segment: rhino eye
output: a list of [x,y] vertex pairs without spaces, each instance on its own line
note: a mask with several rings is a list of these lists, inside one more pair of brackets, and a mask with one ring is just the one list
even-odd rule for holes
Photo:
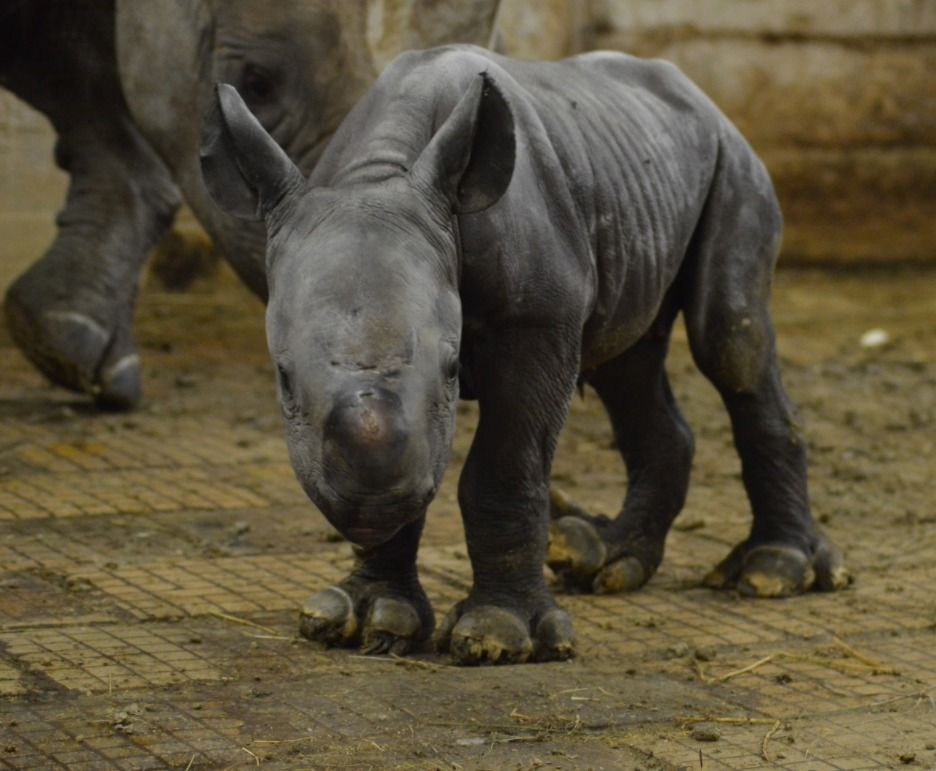
[[241,84],[241,91],[248,104],[259,105],[272,101],[275,93],[275,85],[272,73],[259,65],[249,64],[244,68]]
[[445,371],[446,378],[449,382],[453,382],[458,378],[460,365],[458,355],[452,355],[446,364]]
[[284,407],[292,406],[294,403],[294,395],[292,382],[288,373],[282,365],[277,364],[276,369],[276,373],[278,385]]

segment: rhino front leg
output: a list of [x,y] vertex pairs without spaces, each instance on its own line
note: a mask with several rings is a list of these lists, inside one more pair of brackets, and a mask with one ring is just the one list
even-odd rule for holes
[[46,115],[57,132],[56,161],[71,177],[65,208],[57,215],[58,234],[48,251],[8,288],[4,304],[11,334],[26,356],[54,383],[92,395],[102,407],[130,408],[139,400],[139,365],[131,328],[138,277],[147,252],[169,227],[180,198],[164,165],[138,131],[129,115],[117,76],[112,2],[53,3],[46,0],[15,8],[0,34],[0,78],[12,91]]
[[72,176],[65,207],[57,218],[58,232],[49,250],[8,288],[4,304],[12,337],[27,357],[55,384],[93,395],[100,407],[130,409],[140,400],[140,367],[132,331],[133,308],[139,276],[146,254],[170,225],[178,200],[164,167],[131,126],[64,128],[57,145],[57,161]]
[[544,580],[543,567],[548,537],[549,473],[556,441],[566,416],[577,374],[576,331],[566,334],[556,329],[553,333],[504,331],[472,353],[481,377],[471,372],[481,410],[477,433],[460,479],[459,498],[473,572],[473,590],[448,615],[439,633],[440,646],[447,649],[462,664],[491,664],[563,659],[574,655],[574,631],[568,615],[557,606]]
[[424,517],[406,526],[385,544],[369,549],[355,547],[357,565],[350,575],[338,584],[316,593],[305,602],[300,613],[300,632],[306,638],[334,646],[360,646],[365,653],[390,653],[402,655],[430,637],[434,628],[434,617],[430,603],[419,581],[416,564],[416,553],[424,522]]

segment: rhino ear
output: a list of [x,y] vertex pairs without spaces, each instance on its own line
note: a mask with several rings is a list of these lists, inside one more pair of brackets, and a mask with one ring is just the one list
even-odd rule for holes
[[303,178],[299,170],[249,110],[234,87],[226,84],[216,84],[211,105],[203,121],[200,152],[200,160],[203,179],[212,198],[221,209],[241,219],[260,220],[281,201],[286,194],[301,185]]
[[461,99],[414,164],[411,173],[414,179],[445,197],[457,214],[468,214],[482,211],[497,202],[509,186],[515,164],[516,146],[513,117],[505,96],[486,73],[482,73]]

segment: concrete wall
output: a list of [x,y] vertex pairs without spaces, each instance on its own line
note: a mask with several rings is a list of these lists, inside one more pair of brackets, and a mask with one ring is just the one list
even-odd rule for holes
[[[501,0],[499,45],[518,56],[555,58],[590,48],[614,48],[645,56],[661,56],[675,61],[734,119],[770,167],[787,217],[784,262],[863,262],[936,261],[936,0]],[[67,179],[52,163],[53,134],[44,119],[0,88],[0,290],[47,246],[53,235],[53,218],[64,197]]]
[[936,0],[547,0],[506,0],[507,47],[528,56],[554,57],[589,48],[606,48],[673,60],[689,74],[739,126],[771,169],[787,220],[784,252],[786,261],[823,262],[936,261]]
[[55,167],[53,161],[54,134],[44,118],[4,90],[0,88],[0,293],[4,290],[17,274],[42,253],[54,236],[54,216],[64,200],[68,177]]

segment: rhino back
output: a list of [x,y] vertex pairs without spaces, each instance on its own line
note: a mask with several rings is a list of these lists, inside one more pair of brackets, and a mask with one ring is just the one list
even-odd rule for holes
[[558,306],[572,306],[594,348],[628,346],[649,326],[680,267],[710,186],[726,121],[709,100],[672,65],[615,54],[590,54],[554,63],[513,60],[472,46],[450,46],[398,56],[346,119],[312,177],[315,184],[343,184],[378,180],[406,173],[477,73],[487,72],[508,95],[517,128],[518,158],[514,178],[505,198],[485,213],[461,218],[464,262],[462,295],[468,302],[466,317],[504,317],[524,311],[537,323],[556,316]]
[[675,66],[663,61],[645,60],[616,53],[594,52],[545,66],[517,63],[512,72],[529,92],[564,170],[566,183],[586,225],[588,242],[596,278],[596,289],[586,331],[585,366],[590,366],[626,348],[640,337],[652,322],[681,267],[715,175],[720,143],[729,126],[719,111]]

